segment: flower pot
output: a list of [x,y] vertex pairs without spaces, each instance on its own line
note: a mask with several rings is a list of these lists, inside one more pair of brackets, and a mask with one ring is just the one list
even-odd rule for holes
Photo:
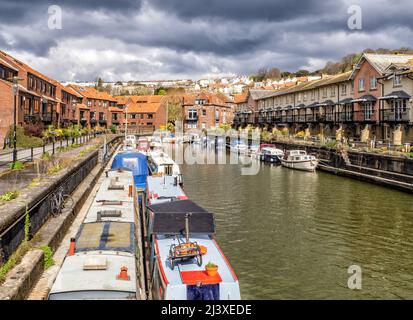
[[206,267],[206,271],[209,277],[210,275],[211,277],[216,275],[217,273],[218,268],[217,266],[215,267]]

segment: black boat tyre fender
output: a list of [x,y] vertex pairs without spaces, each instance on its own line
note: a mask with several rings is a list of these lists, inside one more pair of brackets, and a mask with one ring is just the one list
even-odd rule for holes
[[174,261],[175,260],[171,259],[170,260],[171,269],[174,270],[175,264],[174,265]]

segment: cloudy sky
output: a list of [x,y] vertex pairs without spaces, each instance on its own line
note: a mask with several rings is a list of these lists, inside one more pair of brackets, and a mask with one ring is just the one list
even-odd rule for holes
[[[0,0],[0,48],[23,60],[42,72],[58,80],[92,80],[99,76],[107,81],[124,80],[198,78],[222,74],[250,74],[262,67],[278,67],[283,70],[293,71],[302,68],[313,70],[323,67],[328,60],[337,60],[349,53],[360,51],[366,48],[388,48],[413,47],[413,0],[289,0],[285,1],[271,0],[120,0],[113,1],[99,0],[53,0]],[[353,5],[360,5],[362,12],[362,30],[349,30],[347,22],[350,16],[347,9]],[[59,5],[62,11],[62,29],[49,29],[48,22],[53,22],[48,11],[50,5]]]

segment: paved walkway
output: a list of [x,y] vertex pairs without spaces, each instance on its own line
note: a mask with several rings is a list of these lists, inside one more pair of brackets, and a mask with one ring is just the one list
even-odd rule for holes
[[[31,166],[31,167],[21,170],[11,172],[0,177],[0,196],[6,192],[10,191],[19,190],[27,186],[33,179],[41,176],[37,169],[37,166]],[[92,138],[90,141],[83,145],[77,148],[61,153],[57,153],[57,157],[69,157],[78,155],[80,151],[81,151],[93,144],[98,140]],[[8,168],[6,167],[0,167],[0,173]]]
[[[13,161],[13,149],[8,149],[0,151],[0,172],[8,168],[8,164]],[[53,148],[53,143],[49,143],[44,147],[39,147],[33,148],[33,159],[39,159],[42,155],[44,151],[52,154]],[[31,161],[31,148],[27,149],[17,149],[17,160],[24,162]],[[62,145],[58,140],[55,144],[55,150]],[[68,145],[65,139],[62,143],[63,148]],[[72,143],[69,139],[69,145]],[[91,140],[94,138],[92,136]]]

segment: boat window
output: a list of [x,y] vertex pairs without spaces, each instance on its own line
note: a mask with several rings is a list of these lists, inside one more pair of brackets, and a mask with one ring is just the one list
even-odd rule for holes
[[172,175],[173,169],[172,171],[173,166],[171,165],[165,165],[164,168],[164,173],[167,175]]

